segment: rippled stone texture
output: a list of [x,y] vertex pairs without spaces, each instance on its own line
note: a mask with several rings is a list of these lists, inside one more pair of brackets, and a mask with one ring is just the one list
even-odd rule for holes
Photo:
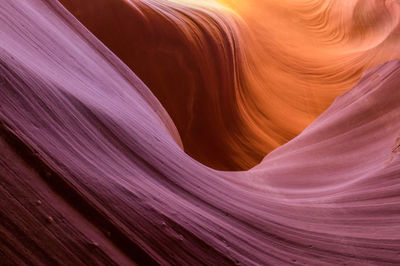
[[274,0],[222,1],[144,1],[100,0],[94,1],[62,0],[65,6],[132,69],[144,82],[161,102],[172,118],[180,134],[185,151],[195,159],[215,169],[224,170],[245,170],[256,165],[266,154],[296,136],[329,106],[335,98],[352,87],[366,69],[400,56],[398,47],[400,32],[400,5],[394,1],[356,0],[296,0],[278,1]]
[[118,264],[207,265],[256,264],[288,265],[293,264],[324,265],[398,265],[400,261],[400,161],[399,156],[400,122],[400,63],[397,59],[366,71],[357,85],[335,100],[333,104],[298,136],[270,153],[251,170],[232,172],[214,170],[198,162],[183,151],[178,132],[168,114],[147,86],[124,64],[55,0],[3,0],[0,4],[0,148],[0,264],[36,265],[49,264]]

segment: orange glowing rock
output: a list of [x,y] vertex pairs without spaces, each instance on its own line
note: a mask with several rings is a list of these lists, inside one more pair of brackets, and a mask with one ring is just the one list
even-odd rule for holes
[[233,170],[246,169],[255,165],[269,152],[296,136],[331,104],[333,99],[353,86],[365,70],[375,65],[397,57],[400,53],[395,47],[399,40],[399,5],[392,1],[335,1],[331,0],[263,1],[259,0],[239,1],[156,1],[100,0],[96,1],[62,0],[63,4],[134,71],[154,93],[169,113],[178,129],[185,151],[194,158],[205,164],[217,169]]

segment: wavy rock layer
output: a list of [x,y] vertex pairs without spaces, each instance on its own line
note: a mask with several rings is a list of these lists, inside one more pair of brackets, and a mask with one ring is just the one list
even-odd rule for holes
[[329,0],[291,0],[283,1],[261,0],[237,1],[144,1],[102,0],[96,1],[60,0],[68,9],[131,68],[148,86],[167,110],[179,131],[186,152],[199,161],[215,169],[226,170],[243,170],[255,166],[269,152],[296,136],[329,106],[336,97],[354,86],[365,70],[378,64],[400,56],[398,47],[400,32],[400,6],[396,1],[360,0],[343,1]]
[[330,108],[296,138],[271,153],[257,166],[247,172],[225,172],[213,170],[197,162],[182,151],[176,129],[163,108],[145,85],[114,55],[54,0],[2,0],[0,12],[0,131],[1,135],[0,182],[0,264],[141,264],[226,265],[232,264],[385,265],[398,265],[400,261],[400,160],[399,156],[400,134],[399,106],[400,61],[392,61],[368,71],[354,88],[336,100]]

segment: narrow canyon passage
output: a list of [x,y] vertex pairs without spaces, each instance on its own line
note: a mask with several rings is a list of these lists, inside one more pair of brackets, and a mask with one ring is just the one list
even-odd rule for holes
[[0,0],[0,265],[400,265],[400,259],[400,65],[398,45],[399,4],[395,1],[253,1],[247,3],[236,1],[62,1],[68,10],[57,0]]

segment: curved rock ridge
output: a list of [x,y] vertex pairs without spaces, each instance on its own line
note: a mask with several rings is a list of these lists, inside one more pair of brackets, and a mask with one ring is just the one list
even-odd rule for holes
[[270,153],[262,162],[248,171],[231,172],[214,170],[200,163],[183,152],[178,133],[165,110],[142,81],[55,0],[3,0],[0,4],[0,160],[0,264],[35,265],[51,264],[100,265],[160,264],[189,265],[205,264],[213,265],[398,265],[400,261],[400,160],[399,156],[400,134],[400,60],[391,61],[367,71],[356,86],[335,100],[332,106],[293,140]]
[[289,0],[285,1],[265,0],[233,1],[229,0],[211,1],[194,1],[184,0],[166,1],[100,0],[96,1],[60,0],[64,5],[138,75],[157,97],[171,116],[181,136],[185,151],[195,159],[215,169],[224,170],[246,170],[258,164],[265,155],[297,135],[328,107],[336,97],[353,87],[364,71],[378,64],[400,57],[398,48],[399,38],[400,6],[398,2],[386,0]]

